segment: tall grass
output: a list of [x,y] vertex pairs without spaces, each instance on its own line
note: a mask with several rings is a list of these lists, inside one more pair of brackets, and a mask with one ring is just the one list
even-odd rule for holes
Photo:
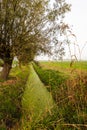
[[[46,82],[48,86],[50,85],[50,89],[54,99],[58,107],[57,112],[56,114],[58,123],[56,122],[55,126],[56,126],[55,130],[84,130],[82,129],[86,130],[87,128],[87,74],[83,72],[84,73],[79,73],[75,75],[77,76],[73,76],[71,72],[71,75],[69,77],[65,78],[63,77],[66,77],[65,74],[62,73],[62,77],[60,72],[56,71],[51,71],[52,70],[52,65],[51,67],[47,66],[47,70],[49,68],[51,68],[50,72],[54,74],[52,75],[56,78],[50,77],[46,74],[45,73],[49,71],[46,70],[46,66],[45,65],[45,70],[40,67],[36,67],[35,65],[35,69],[42,80],[45,83],[43,79],[45,78],[48,82]],[[57,82],[57,84],[56,85],[55,83],[53,87],[53,82]],[[58,77],[56,77],[55,76],[56,74],[57,73],[58,73]],[[60,79],[61,82],[58,82],[59,78]],[[51,63],[51,65],[54,64],[56,63]],[[44,69],[44,65],[42,65],[43,67]],[[58,62],[56,65],[59,64]],[[43,76],[44,74],[46,75],[44,76]],[[48,64],[50,64],[49,62]],[[50,79],[52,78],[52,80]],[[50,84],[49,83],[50,81]]]
[[28,76],[29,70],[28,72],[28,67],[23,67],[23,69],[21,70],[18,68],[13,68],[11,72],[8,80],[6,81],[1,82],[0,85],[0,130],[5,130],[9,129],[14,126],[16,126],[16,123],[17,125],[22,115],[21,101],[22,95],[24,91],[25,87],[25,84]]

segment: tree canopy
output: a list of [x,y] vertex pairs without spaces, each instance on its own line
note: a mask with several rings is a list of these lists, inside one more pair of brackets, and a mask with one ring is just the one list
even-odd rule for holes
[[12,63],[14,56],[17,56],[19,61],[22,62],[26,63],[34,59],[34,57],[42,52],[46,53],[50,53],[51,47],[50,49],[52,41],[55,39],[55,35],[62,33],[66,28],[68,26],[65,26],[62,20],[64,18],[64,14],[68,11],[70,10],[70,6],[64,1],[66,0],[56,0],[51,4],[52,3],[48,0],[4,0],[0,0],[0,59],[2,59],[4,63],[3,68],[1,75],[2,78],[5,79],[7,78],[12,65]]

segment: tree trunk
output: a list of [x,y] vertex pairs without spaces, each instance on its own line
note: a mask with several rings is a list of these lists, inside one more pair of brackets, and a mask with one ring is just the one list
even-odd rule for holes
[[10,63],[4,62],[3,68],[1,74],[1,79],[6,80],[8,78],[10,71],[12,67],[12,60]]

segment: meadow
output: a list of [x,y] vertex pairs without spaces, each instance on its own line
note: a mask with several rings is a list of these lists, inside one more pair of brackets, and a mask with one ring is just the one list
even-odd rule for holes
[[66,74],[68,70],[70,73],[72,69],[80,71],[85,71],[83,72],[87,71],[87,61],[78,61],[74,62],[68,61],[57,61],[59,62],[55,61],[48,61],[50,62],[46,61],[42,61],[41,63],[40,61],[40,65],[45,69],[49,69],[58,70],[62,72],[66,72]]
[[[30,69],[30,65],[26,66],[22,66],[22,70],[17,66],[13,67],[12,69],[8,80],[6,81],[0,81],[0,130],[8,130],[6,129],[15,130],[86,130],[87,128],[87,61],[76,62],[74,63],[70,66],[70,62],[61,62],[53,61],[55,62],[49,61],[50,62],[44,61],[42,62],[38,62],[32,63],[32,68],[33,66],[34,70]],[[56,108],[53,109],[55,110],[49,111],[49,112],[48,116],[45,116],[46,110],[44,113],[45,118],[41,119],[37,118],[35,118],[40,120],[38,121],[32,120],[32,116],[30,112],[32,109],[31,110],[32,105],[34,106],[35,104],[34,110],[37,116],[38,111],[40,114],[40,110],[45,110],[41,107],[45,105],[43,104],[49,96],[48,92],[50,93],[54,101]],[[31,125],[32,124],[30,128],[26,126],[26,121],[28,124],[32,121]],[[47,98],[43,98],[42,93],[42,91],[45,96]],[[29,117],[27,118],[25,117],[27,117],[29,113],[30,113]],[[41,89],[43,88],[44,86],[46,90]],[[49,91],[47,92],[44,94],[44,91]],[[35,89],[34,90],[31,88],[35,87]],[[26,118],[23,121],[23,117]],[[26,101],[25,103],[25,99],[26,97]]]

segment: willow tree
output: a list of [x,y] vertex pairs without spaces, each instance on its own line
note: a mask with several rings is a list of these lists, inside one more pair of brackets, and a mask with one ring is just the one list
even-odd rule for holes
[[[0,59],[2,59],[4,64],[3,65],[3,69],[1,74],[1,78],[6,79],[8,78],[9,73],[12,66],[12,63],[14,56],[17,56],[20,61],[26,63],[35,58],[34,57],[34,56],[41,53],[41,52],[48,53],[50,52],[50,43],[52,39],[49,37],[52,36],[54,33],[55,27],[53,23],[63,16],[69,9],[69,7],[64,0],[59,0],[54,2],[54,7],[50,8],[50,5],[48,0],[4,0],[0,0],[0,44]],[[59,26],[60,26],[59,31],[59,33],[62,27],[60,25],[60,19],[58,24],[56,21],[56,25]]]

